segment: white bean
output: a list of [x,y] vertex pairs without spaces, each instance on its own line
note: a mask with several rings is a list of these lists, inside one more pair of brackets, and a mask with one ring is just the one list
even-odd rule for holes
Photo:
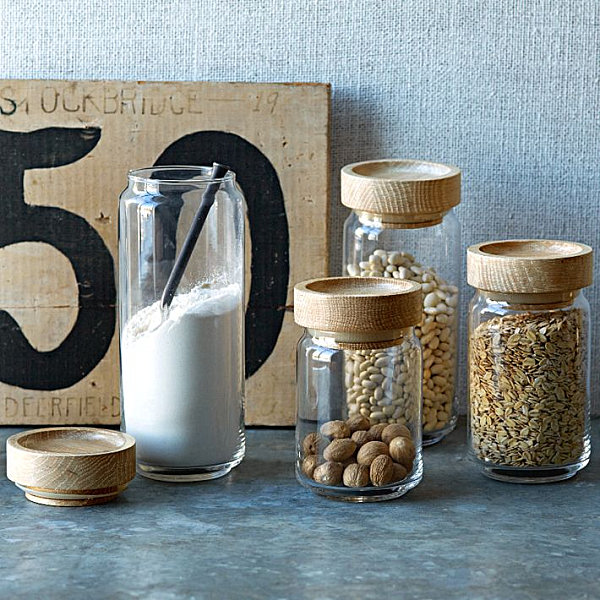
[[[424,266],[408,253],[396,251],[388,252],[383,249],[375,249],[367,260],[346,266],[349,275],[388,277],[421,282],[424,298],[422,325],[415,327],[415,334],[420,339],[423,355],[423,403],[431,408],[431,414],[424,421],[424,430],[431,431],[445,427],[452,417],[456,335],[455,331],[456,311],[458,304],[458,288],[444,281],[432,267]],[[364,361],[359,352],[346,371],[361,378],[346,378],[347,400],[350,409],[356,412],[359,405],[358,398],[369,398],[370,406],[382,408],[371,408],[371,421],[392,422],[406,422],[405,414],[412,419],[409,408],[411,397],[410,388],[413,376],[402,361],[392,369],[386,354],[381,352],[370,352],[370,362],[363,366]],[[411,346],[404,343],[402,351],[407,353]],[[372,414],[378,415],[374,420]]]

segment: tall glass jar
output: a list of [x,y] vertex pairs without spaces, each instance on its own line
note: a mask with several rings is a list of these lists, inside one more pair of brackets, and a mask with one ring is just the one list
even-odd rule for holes
[[[458,351],[457,344],[459,317],[458,313],[461,254],[460,226],[452,208],[460,203],[460,172],[456,168],[441,164],[412,160],[380,160],[351,164],[342,169],[342,203],[353,210],[344,226],[343,274],[352,276],[379,277],[414,281],[422,285],[423,294],[422,321],[416,328],[416,335],[420,338],[423,351],[423,446],[434,444],[452,431],[456,422],[456,398],[455,387]],[[374,411],[369,417],[373,423],[396,422],[394,417]]]
[[589,305],[581,290],[592,284],[592,249],[582,244],[562,241],[538,240],[512,240],[478,244],[467,249],[468,281],[477,290],[469,306],[469,446],[471,456],[485,475],[503,481],[525,483],[544,483],[570,478],[588,463],[591,451],[589,429],[590,410],[589,385],[590,314]]
[[[245,448],[244,423],[244,283],[245,200],[231,170],[221,179],[212,180],[210,167],[162,166],[130,171],[128,185],[120,197],[119,222],[120,275],[119,280],[122,416],[122,427],[137,439],[138,472],[147,477],[169,481],[192,481],[216,478],[227,473],[242,460]],[[211,187],[214,200],[170,306],[161,305],[161,297],[210,181]]]
[[[412,282],[380,279],[332,278],[307,281],[295,287],[294,311],[296,323],[307,328],[297,347],[296,475],[299,482],[318,494],[343,500],[361,502],[391,499],[400,496],[418,484],[422,477],[421,432],[421,397],[422,363],[420,345],[413,326],[420,321],[422,300],[419,286]],[[373,425],[368,415],[375,411],[394,418],[393,423],[383,422]]]

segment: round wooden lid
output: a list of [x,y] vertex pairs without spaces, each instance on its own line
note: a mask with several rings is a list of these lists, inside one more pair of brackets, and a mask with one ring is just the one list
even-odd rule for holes
[[25,431],[9,437],[6,444],[7,456],[7,477],[25,492],[27,498],[37,503],[62,506],[77,506],[104,503],[116,497],[135,476],[136,463],[135,456],[135,438],[123,432],[85,427],[57,427]]
[[467,280],[470,285],[481,290],[510,294],[545,294],[555,292],[565,292],[578,290],[593,284],[593,249],[585,244],[566,241],[528,239],[485,242],[471,246],[467,251]]
[[460,203],[461,175],[459,169],[444,164],[415,160],[386,159],[361,162],[348,165],[341,169],[341,200],[344,205],[355,210],[382,215],[403,216],[409,221],[424,221],[434,220]]
[[422,315],[422,294],[420,285],[412,281],[383,278],[340,277],[315,279],[297,284],[294,289],[294,316],[296,323],[309,329],[327,332],[353,334],[345,337],[348,342],[355,336],[357,341],[364,340],[363,334],[378,334],[391,331],[396,331],[420,323]]

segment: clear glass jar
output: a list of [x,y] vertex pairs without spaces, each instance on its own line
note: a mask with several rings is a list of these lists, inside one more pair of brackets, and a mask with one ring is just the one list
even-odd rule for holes
[[[295,320],[307,328],[297,347],[296,477],[301,484],[318,494],[342,500],[361,502],[385,500],[399,497],[417,485],[422,479],[421,424],[421,400],[422,364],[420,344],[414,332],[414,324],[420,318],[421,296],[418,286],[407,282],[388,283],[376,278],[368,289],[356,278],[332,278],[302,283],[295,287]],[[382,414],[395,415],[394,424],[385,422],[373,425],[366,415],[366,407],[376,407]],[[377,308],[378,294],[384,294],[383,306]],[[377,312],[377,324],[372,317]]]
[[[423,285],[423,321],[416,328],[416,335],[420,338],[423,350],[423,446],[434,444],[454,429],[457,417],[456,389],[459,315],[459,287],[461,268],[460,224],[452,209],[460,200],[460,173],[457,169],[440,164],[406,160],[385,160],[352,164],[342,168],[342,203],[353,209],[344,226],[343,274],[353,276],[394,278],[414,281]],[[393,417],[376,413],[369,416],[373,423],[394,421]]]
[[[468,434],[470,455],[485,475],[503,481],[525,483],[544,483],[569,478],[588,464],[591,451],[589,427],[590,413],[589,384],[590,307],[580,288],[592,284],[592,250],[581,244],[540,240],[481,243],[468,249],[468,282],[478,288],[469,308],[469,401]],[[480,288],[500,288],[493,291]]]
[[161,297],[211,178],[211,167],[163,166],[130,171],[128,188],[120,196],[119,229],[120,282],[119,289],[121,361],[122,428],[137,439],[138,472],[147,477],[169,481],[193,481],[223,476],[243,459],[245,447],[244,422],[244,343],[245,201],[231,170],[222,178],[213,180],[218,190],[170,306],[162,307]]

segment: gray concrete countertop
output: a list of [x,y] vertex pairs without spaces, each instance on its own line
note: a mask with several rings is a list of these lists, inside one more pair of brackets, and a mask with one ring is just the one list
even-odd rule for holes
[[[293,471],[293,432],[289,430],[249,430],[247,459],[225,479],[199,484],[166,484],[137,477],[120,497],[112,504],[82,508],[59,508],[34,505],[4,476],[0,482],[1,510],[0,598],[221,599],[305,598],[502,599],[600,599],[600,462],[596,453],[588,467],[568,482],[534,486],[506,484],[485,479],[465,457],[464,424],[446,440],[425,451],[425,479],[416,489],[396,501],[362,505],[346,504],[318,497],[296,484]],[[4,440],[17,430],[2,428],[2,469],[5,476]],[[596,448],[600,442],[598,420],[593,422]]]

